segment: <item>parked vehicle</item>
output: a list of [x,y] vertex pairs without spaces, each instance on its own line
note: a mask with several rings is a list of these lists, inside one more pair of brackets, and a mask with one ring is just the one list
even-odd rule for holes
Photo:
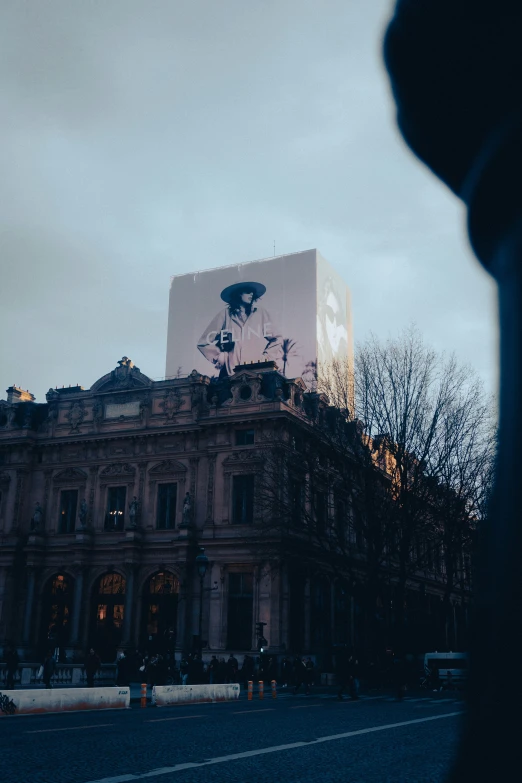
[[460,687],[466,683],[469,671],[469,661],[468,654],[463,652],[435,652],[424,654],[424,668],[425,676],[421,684],[425,687],[434,686],[438,683],[442,687]]

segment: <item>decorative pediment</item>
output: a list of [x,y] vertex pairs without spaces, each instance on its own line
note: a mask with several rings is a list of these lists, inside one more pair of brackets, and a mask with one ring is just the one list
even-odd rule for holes
[[142,373],[139,368],[135,366],[129,358],[124,356],[118,363],[117,367],[94,383],[90,390],[94,392],[104,392],[135,389],[143,389],[152,387],[152,380]]
[[135,467],[128,463],[114,463],[105,467],[100,473],[100,477],[107,477],[120,476],[129,477],[134,476],[135,472]]
[[75,482],[75,483],[87,481],[87,474],[79,468],[70,467],[63,470],[59,472],[53,477],[53,481],[57,482],[62,484],[68,482]]
[[183,474],[187,472],[187,467],[177,460],[165,460],[150,468],[149,475],[153,476],[173,474]]
[[241,371],[234,375],[230,382],[231,391],[234,404],[256,403],[266,401],[265,397],[260,392],[262,380],[262,375],[246,371]]

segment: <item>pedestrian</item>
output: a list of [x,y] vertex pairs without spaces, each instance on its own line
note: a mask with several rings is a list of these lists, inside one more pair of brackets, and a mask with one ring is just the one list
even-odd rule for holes
[[147,664],[146,675],[147,673],[147,684],[153,687],[157,684],[159,656],[155,652],[150,658]]
[[187,656],[182,656],[180,664],[181,684],[184,685],[188,685],[189,681],[189,660]]
[[14,689],[15,685],[15,678],[20,660],[17,650],[11,642],[8,647],[5,657],[6,669],[6,688],[9,690]]
[[218,666],[218,661],[217,656],[213,655],[208,665],[209,684],[215,684]]
[[360,668],[358,659],[354,656],[351,656],[350,669],[350,696],[352,700],[359,700],[360,676]]
[[199,664],[198,657],[197,653],[192,653],[189,657],[188,661],[189,665],[189,680],[190,684],[200,684],[200,678],[201,668]]
[[221,684],[225,683],[227,674],[227,665],[224,657],[220,657],[217,672],[217,678],[216,682]]
[[275,681],[277,684],[278,678],[278,662],[276,656],[271,656],[269,664],[269,676],[270,682]]
[[42,667],[43,667],[42,678],[46,688],[48,689],[52,688],[51,680],[55,672],[56,666],[56,661],[53,654],[52,650],[48,650],[45,657]]
[[305,695],[309,695],[311,686],[314,682],[314,664],[310,656],[306,659],[305,666],[304,680],[305,686]]
[[118,657],[116,662],[117,670],[116,684],[119,686],[128,686],[130,681],[129,658],[123,650]]
[[287,687],[291,678],[291,669],[292,669],[290,660],[286,655],[282,661],[281,670],[282,687],[285,688]]
[[253,681],[254,677],[254,670],[255,662],[253,657],[247,654],[244,657],[242,668],[242,679],[246,687],[249,681]]
[[228,684],[237,682],[238,662],[233,653],[230,653],[227,663],[227,673],[226,680]]
[[299,656],[295,656],[293,664],[294,681],[294,685],[293,694],[296,695],[299,690],[301,685],[305,680],[305,675],[306,667],[304,662]]
[[89,654],[86,658],[84,666],[86,676],[87,680],[87,687],[94,688],[94,678],[96,674],[101,668],[101,661],[99,657],[93,648],[90,648]]

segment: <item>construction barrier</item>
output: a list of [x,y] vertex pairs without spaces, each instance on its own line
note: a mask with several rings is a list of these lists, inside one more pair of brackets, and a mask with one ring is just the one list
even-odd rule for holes
[[11,715],[36,714],[55,712],[112,709],[130,709],[130,687],[101,687],[99,688],[83,688],[4,690],[0,691],[0,717],[5,717]]
[[249,701],[252,701],[253,697],[253,681],[248,681],[248,695],[247,697]]
[[147,683],[142,683],[141,686],[141,691],[140,706],[144,709],[147,705]]
[[264,683],[262,680],[258,682],[259,688],[259,696],[260,700],[263,700],[264,698]]
[[152,690],[152,702],[156,707],[172,706],[191,703],[206,702],[215,702],[237,700],[240,694],[240,684],[205,684],[203,685],[188,685],[154,686]]
[[277,695],[277,692],[276,681],[272,679],[271,684],[272,698],[275,699]]

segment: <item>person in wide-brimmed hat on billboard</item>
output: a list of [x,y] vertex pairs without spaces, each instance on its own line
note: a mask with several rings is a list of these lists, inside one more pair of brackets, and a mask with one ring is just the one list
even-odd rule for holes
[[253,282],[239,282],[226,287],[221,293],[221,299],[228,304],[210,323],[198,342],[198,348],[208,361],[213,364],[221,377],[231,375],[237,365],[248,362],[270,360],[278,362],[282,356],[281,336],[266,309],[256,304],[267,288],[261,283]]

